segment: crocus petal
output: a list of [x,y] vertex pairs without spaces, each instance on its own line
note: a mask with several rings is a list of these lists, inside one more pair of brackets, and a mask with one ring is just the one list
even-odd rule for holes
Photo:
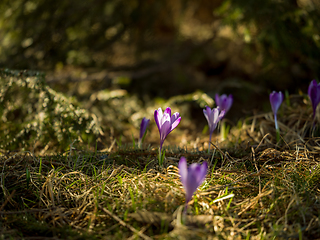
[[188,185],[187,184],[187,178],[188,174],[187,161],[185,157],[181,157],[179,163],[178,167],[179,169],[180,178],[183,185],[184,186]]
[[205,110],[204,108],[203,111],[205,116],[209,124],[210,124],[211,120],[209,120],[213,118],[211,117],[212,111],[210,107],[206,106]]
[[178,119],[180,114],[178,112],[174,113],[171,117],[171,123],[173,123]]
[[203,109],[203,111],[204,115],[208,122],[208,114],[206,109]]
[[170,132],[171,124],[171,118],[168,114],[164,114],[162,119],[161,120],[160,125],[161,123],[161,129],[159,130],[160,132],[160,139],[164,140],[169,133]]
[[[205,164],[203,168],[203,166],[196,163],[194,163],[189,166],[189,170],[188,175],[191,183],[190,184],[190,189],[194,190],[193,192],[199,187],[205,178],[206,173],[206,169]],[[205,172],[203,171],[204,169],[205,171]]]
[[220,97],[217,93],[215,96],[215,101],[217,106],[220,106],[221,105],[220,98]]
[[166,122],[172,123],[171,122],[171,116],[168,114],[164,112],[164,114],[163,114],[161,119],[159,119],[160,126],[161,126]]
[[311,96],[312,94],[312,92],[311,91],[315,88],[317,87],[317,83],[315,79],[311,81],[309,86],[308,89],[308,95]]
[[162,110],[160,107],[157,111],[156,109],[154,113],[154,118],[156,123],[159,130],[160,132],[161,127],[160,122],[162,118]]
[[162,149],[162,145],[163,145],[165,139],[169,133],[170,131],[170,122],[168,121],[166,121],[162,126],[160,134],[160,150]]
[[180,122],[181,121],[181,117],[180,117],[174,121],[171,126],[170,132],[176,128]]
[[217,124],[217,120],[219,115],[219,109],[215,108],[213,109],[212,110],[209,116],[210,121],[209,124],[209,128],[211,134],[215,129]]
[[185,188],[186,194],[186,202],[188,202],[191,200],[194,193],[196,191],[200,184],[199,183],[197,180],[198,176],[196,175],[199,174],[200,170],[200,165],[196,164],[191,164],[189,167],[188,171],[187,184]]
[[209,115],[211,114],[211,110],[207,105],[205,110],[204,108],[203,111],[204,115],[208,122],[209,123],[210,122]]
[[233,103],[233,96],[234,95],[230,94],[226,101],[226,108],[221,110],[225,110],[227,113],[229,111]]
[[216,124],[219,119],[219,108],[218,107],[213,109],[212,108],[211,119],[214,121],[212,122]]
[[217,105],[222,109],[227,109],[228,105],[228,100],[226,95],[224,94],[222,95],[220,101],[221,99],[220,104],[222,105]]
[[207,173],[208,165],[206,161],[205,160],[201,166],[201,167],[200,171],[199,176],[201,176],[199,179],[200,184],[202,184],[202,183],[205,179]]
[[308,90],[308,94],[312,105],[313,111],[313,116],[315,116],[317,105],[319,104],[320,100],[320,82],[318,85],[316,81],[317,80],[312,80],[309,86]]
[[226,112],[228,112],[226,110],[222,110],[219,115],[219,121],[224,117]]
[[167,107],[164,112],[164,114],[169,114],[171,117],[171,108],[169,107]]

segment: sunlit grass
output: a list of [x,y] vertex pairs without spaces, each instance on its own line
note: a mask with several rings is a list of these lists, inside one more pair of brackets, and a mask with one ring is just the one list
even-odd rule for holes
[[[72,150],[63,154],[36,156],[29,152],[13,153],[1,156],[1,186],[3,190],[0,213],[2,228],[1,233],[4,238],[26,236],[34,232],[43,237],[77,238],[77,236],[91,236],[85,239],[103,238],[122,239],[128,238],[157,239],[216,239],[272,239],[312,237],[320,234],[318,218],[320,212],[319,195],[319,181],[320,176],[316,153],[305,146],[296,147],[284,146],[282,150],[262,142],[248,145],[249,151],[242,148],[240,144],[233,145],[229,151],[227,147],[219,149],[209,156],[200,151],[183,151],[177,147],[168,147],[163,169],[157,166],[157,151],[152,149],[125,148],[120,144],[111,153],[87,152]],[[187,162],[211,161],[206,180],[199,188],[189,205],[185,225],[181,225],[181,207],[185,205],[184,191],[178,175],[177,163],[183,154],[189,154]],[[231,139],[234,131],[238,131],[239,127],[230,130]]]
[[[92,151],[88,150],[77,141],[72,140],[67,151],[41,154],[30,151],[2,152],[0,158],[0,183],[2,191],[0,198],[0,239],[37,237],[41,238],[52,237],[63,239],[102,239],[291,239],[313,239],[320,235],[319,220],[320,211],[319,196],[320,181],[319,152],[319,134],[313,124],[312,111],[306,98],[286,95],[286,100],[279,112],[280,141],[276,140],[273,117],[271,112],[259,114],[240,120],[235,124],[227,121],[225,127],[221,126],[220,133],[213,136],[209,155],[207,132],[192,133],[188,140],[182,143],[178,127],[162,148],[166,154],[160,167],[158,160],[158,130],[151,126],[143,146],[138,146],[135,135],[132,130],[110,137],[103,150],[98,152],[98,146]],[[205,180],[188,204],[187,217],[183,219],[182,212],[185,205],[185,195],[178,173],[178,163],[182,155],[188,159],[188,164],[208,162],[209,169]],[[182,98],[175,97],[173,102],[184,101],[192,95]],[[182,128],[188,126],[181,122]],[[189,140],[196,136],[198,140]]]

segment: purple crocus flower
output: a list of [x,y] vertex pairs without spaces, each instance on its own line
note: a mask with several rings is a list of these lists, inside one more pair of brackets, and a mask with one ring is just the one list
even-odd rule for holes
[[217,93],[215,96],[215,100],[216,104],[221,110],[225,110],[225,113],[227,113],[231,107],[233,102],[233,96],[231,93],[228,97],[226,94],[222,94],[220,97]]
[[144,135],[149,124],[150,121],[151,120],[144,117],[141,122],[140,128],[140,132],[139,141],[141,144]]
[[313,118],[315,117],[317,105],[319,104],[320,100],[320,82],[318,85],[316,81],[317,80],[312,80],[309,86],[308,90],[308,94],[312,105],[313,111]]
[[188,203],[191,200],[194,193],[204,180],[206,176],[208,165],[206,161],[201,165],[196,163],[191,164],[188,169],[187,165],[187,161],[185,157],[181,157],[179,163],[179,170],[180,178],[185,190],[186,196],[186,207]]
[[209,139],[209,146],[208,150],[209,152],[211,140],[212,134],[216,127],[219,121],[223,118],[225,114],[225,110],[222,110],[220,113],[220,108],[218,107],[211,109],[210,107],[206,106],[206,109],[203,109],[203,112],[208,122],[210,136]]
[[274,91],[270,94],[270,96],[269,97],[272,109],[274,115],[275,127],[278,132],[279,130],[279,129],[277,121],[277,112],[280,106],[283,101],[284,97],[281,91],[278,93]]
[[154,118],[159,130],[160,136],[160,154],[161,152],[162,146],[165,139],[170,132],[177,127],[181,120],[180,114],[178,112],[174,113],[171,117],[171,109],[169,106],[168,109],[167,107],[163,113],[161,108],[160,108],[154,112]]

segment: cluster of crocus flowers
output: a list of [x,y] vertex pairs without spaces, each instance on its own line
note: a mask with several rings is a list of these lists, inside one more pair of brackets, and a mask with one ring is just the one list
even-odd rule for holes
[[[188,167],[186,157],[181,157],[178,165],[181,182],[185,190],[186,203],[185,208],[185,214],[188,205],[197,189],[204,181],[207,173],[208,165],[206,161],[202,164],[194,163]],[[217,93],[215,96],[216,108],[211,108],[207,106],[203,111],[204,115],[208,122],[209,130],[210,134],[208,151],[210,151],[210,147],[212,135],[218,124],[224,117],[225,115],[230,109],[233,103],[233,96],[224,94],[220,96]],[[160,136],[159,157],[159,164],[162,165],[164,154],[162,156],[162,148],[165,140],[169,133],[177,127],[181,120],[180,114],[177,112],[171,115],[171,108],[167,107],[163,113],[161,108],[154,111],[154,118],[158,128]],[[277,142],[279,141],[280,135],[279,126],[277,120],[277,113],[284,99],[284,96],[282,92],[277,92],[273,91],[269,97],[270,102],[274,117],[275,127],[277,134]],[[318,85],[315,79],[309,84],[308,93],[313,109],[313,118],[315,118],[317,105],[320,103],[320,82]],[[146,129],[149,125],[150,119],[143,118],[141,123],[139,143],[145,134]]]
[[177,127],[181,120],[180,114],[177,112],[171,115],[171,109],[169,106],[168,109],[167,107],[163,113],[161,108],[160,108],[154,112],[154,118],[158,128],[159,129],[160,139],[159,157],[159,161],[160,165],[162,165],[163,159],[162,152],[162,148],[164,141],[170,132]]
[[313,119],[315,119],[316,113],[316,109],[318,105],[320,102],[320,82],[318,85],[316,80],[312,80],[308,88],[308,94],[312,105],[313,111]]
[[272,110],[274,115],[275,126],[277,135],[277,142],[279,141],[280,135],[279,128],[277,120],[277,112],[280,106],[283,101],[284,97],[282,92],[276,93],[278,92],[273,91],[270,95],[269,97],[271,105]]
[[144,117],[141,122],[140,127],[139,143],[140,148],[141,146],[141,145],[144,139],[146,134],[146,130],[149,124],[150,121],[151,120]]
[[225,110],[220,111],[220,108],[218,107],[211,109],[210,107],[206,106],[205,110],[204,108],[203,111],[204,115],[206,118],[208,122],[210,136],[209,134],[209,141],[208,152],[210,151],[210,147],[212,135],[213,132],[216,128],[219,121],[223,118],[225,114]]
[[191,200],[194,193],[197,189],[202,183],[205,179],[207,172],[208,166],[207,162],[203,162],[203,164],[202,165],[195,163],[191,164],[188,169],[187,165],[187,161],[185,157],[181,157],[179,163],[178,168],[179,166],[179,172],[181,181],[185,190],[186,201],[185,212],[186,214],[187,205],[190,200]]

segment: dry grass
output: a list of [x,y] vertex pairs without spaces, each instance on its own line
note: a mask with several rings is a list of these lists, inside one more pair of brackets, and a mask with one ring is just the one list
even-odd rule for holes
[[[316,239],[320,234],[319,222],[320,210],[320,175],[318,138],[311,135],[317,132],[311,130],[313,125],[310,119],[310,109],[305,107],[302,100],[296,104],[293,100],[291,107],[284,107],[279,117],[282,140],[276,144],[274,137],[273,119],[271,114],[265,114],[248,119],[239,127],[233,127],[226,141],[220,142],[213,155],[200,151],[187,151],[173,148],[168,150],[164,169],[157,166],[157,150],[148,148],[143,150],[124,148],[114,149],[107,153],[73,151],[60,155],[36,156],[29,152],[3,153],[0,160],[1,185],[3,192],[0,199],[0,239],[178,239]],[[181,155],[187,157],[189,163],[208,160],[210,168],[206,179],[189,204],[186,224],[181,224],[182,210],[185,203],[183,188],[179,179],[177,165]],[[199,149],[205,148],[203,144]]]

